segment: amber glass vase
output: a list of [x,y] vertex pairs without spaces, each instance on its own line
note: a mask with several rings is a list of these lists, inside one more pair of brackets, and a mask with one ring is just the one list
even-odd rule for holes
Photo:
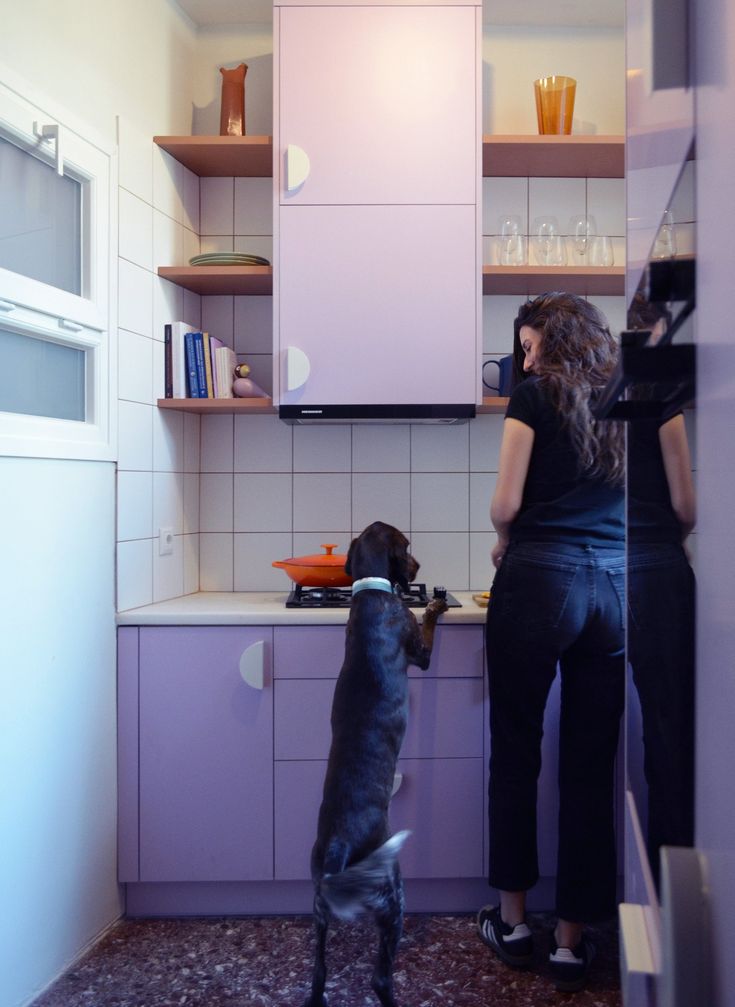
[[534,80],[534,88],[539,134],[571,134],[576,87],[576,79],[565,76],[554,75]]

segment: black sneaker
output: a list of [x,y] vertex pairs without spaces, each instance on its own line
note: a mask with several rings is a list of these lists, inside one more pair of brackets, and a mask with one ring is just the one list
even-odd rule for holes
[[572,992],[582,989],[586,983],[590,966],[595,955],[595,945],[588,939],[583,936],[578,945],[573,949],[557,946],[555,939],[552,934],[551,951],[549,957],[550,970],[558,991]]
[[502,920],[499,907],[485,906],[477,914],[477,926],[479,935],[484,942],[496,952],[503,962],[515,968],[526,968],[533,962],[533,940],[531,932],[525,922],[512,927]]

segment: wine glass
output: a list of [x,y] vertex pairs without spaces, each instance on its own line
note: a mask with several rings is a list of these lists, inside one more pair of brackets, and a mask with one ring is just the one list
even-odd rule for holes
[[670,209],[666,209],[663,214],[661,226],[655,240],[651,255],[652,259],[660,259],[673,258],[677,252],[677,246],[675,224],[673,214]]
[[590,265],[596,267],[611,267],[614,263],[614,252],[612,240],[611,236],[594,236],[591,240],[589,258]]
[[500,232],[500,247],[499,260],[501,265],[508,266],[518,266],[524,264],[525,259],[520,217],[516,215],[509,215],[502,218]]
[[585,214],[580,214],[571,218],[569,232],[572,237],[573,263],[579,265],[583,265],[588,261],[591,249],[592,238],[596,235],[596,224],[593,216]]
[[538,264],[543,266],[564,264],[558,260],[562,255],[566,258],[565,248],[560,236],[558,222],[555,217],[538,217],[535,222],[534,254]]

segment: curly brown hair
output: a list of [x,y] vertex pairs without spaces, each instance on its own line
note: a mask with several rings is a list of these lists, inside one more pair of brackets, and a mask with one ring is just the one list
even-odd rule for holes
[[622,422],[595,419],[590,412],[590,401],[608,381],[617,363],[619,348],[602,313],[591,303],[574,294],[563,292],[549,292],[541,295],[521,306],[514,324],[514,361],[516,374],[521,374],[524,355],[520,340],[520,327],[527,326],[538,332],[542,337],[533,372],[540,380],[568,432],[579,457],[580,469],[586,476],[599,477],[617,486],[624,482],[625,466],[625,432]]

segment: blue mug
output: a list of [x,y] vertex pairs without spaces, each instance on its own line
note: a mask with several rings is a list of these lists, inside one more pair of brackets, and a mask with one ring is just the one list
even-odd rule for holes
[[[483,364],[482,373],[483,385],[491,392],[500,397],[508,397],[513,389],[513,355],[509,354],[499,359],[489,359]],[[497,375],[491,370],[497,366]]]

